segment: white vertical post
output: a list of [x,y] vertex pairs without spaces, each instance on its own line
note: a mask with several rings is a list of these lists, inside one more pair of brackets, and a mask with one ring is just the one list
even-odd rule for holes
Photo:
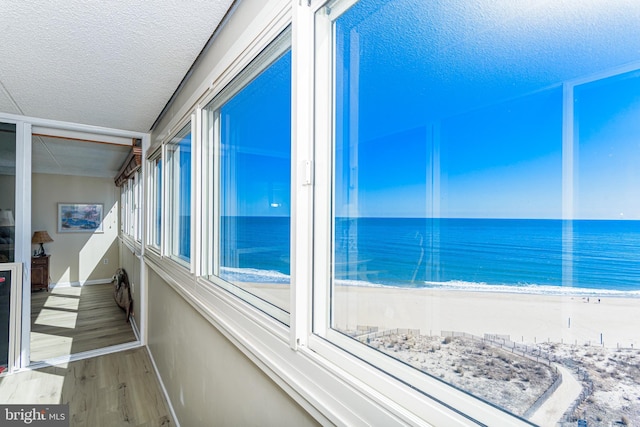
[[22,304],[16,315],[21,314],[17,330],[22,330],[20,340],[16,340],[16,345],[21,349],[19,366],[23,368],[29,365],[30,359],[31,303],[30,271],[31,249],[31,224],[32,166],[32,144],[31,123],[18,122],[16,128],[16,204],[15,261],[23,263],[22,292],[21,298]]
[[196,275],[200,275],[201,271],[201,261],[202,233],[198,232],[202,229],[202,198],[203,192],[201,174],[202,169],[201,165],[202,157],[202,140],[200,130],[202,129],[201,110],[199,107],[191,116],[191,149],[190,153],[191,157],[190,161],[191,165],[191,179],[190,212],[192,212],[190,219],[190,272]]
[[314,86],[314,68],[309,64],[314,64],[314,14],[311,8],[306,5],[293,2],[292,19],[292,102],[291,169],[291,206],[290,229],[291,233],[290,296],[290,348],[296,349],[300,346],[306,346],[311,329],[311,308],[313,228],[314,158],[313,154],[314,140],[313,124]]
[[140,341],[142,345],[148,345],[148,294],[147,267],[144,261],[145,251],[150,238],[150,225],[155,222],[148,209],[152,204],[150,203],[151,197],[150,191],[154,191],[153,186],[149,186],[150,178],[150,174],[154,170],[149,168],[150,164],[147,160],[147,155],[150,144],[150,135],[147,134],[142,137],[142,163],[141,196],[139,202],[141,204],[140,209],[142,233],[141,238],[141,250],[139,259],[140,277],[140,282],[138,286],[139,300],[138,308],[140,323],[138,327]]

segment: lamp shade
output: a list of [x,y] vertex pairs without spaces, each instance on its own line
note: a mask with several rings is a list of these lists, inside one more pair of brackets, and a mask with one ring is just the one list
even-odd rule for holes
[[53,240],[49,235],[47,231],[35,231],[32,238],[32,244],[40,244],[44,243],[53,242]]
[[14,218],[11,210],[4,209],[0,209],[0,226],[13,226],[15,225],[14,220]]

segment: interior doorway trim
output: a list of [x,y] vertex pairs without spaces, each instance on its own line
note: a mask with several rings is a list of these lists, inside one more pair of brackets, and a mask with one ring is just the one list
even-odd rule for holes
[[[22,263],[22,300],[16,306],[22,326],[20,335],[17,339],[20,353],[14,365],[19,369],[30,368],[31,300],[31,274],[30,269],[31,259],[32,161],[33,132],[49,136],[71,138],[114,144],[133,146],[133,139],[141,139],[143,148],[149,146],[150,134],[146,133],[32,117],[0,112],[0,121],[16,124],[16,188],[16,192],[15,223],[16,227],[15,262]],[[138,340],[132,343],[123,345],[122,349],[136,347],[146,342],[146,326],[143,315],[136,331]],[[106,354],[119,350],[121,345],[68,356],[70,360]],[[146,313],[146,284],[144,280],[139,285],[140,294],[139,299],[140,313]]]

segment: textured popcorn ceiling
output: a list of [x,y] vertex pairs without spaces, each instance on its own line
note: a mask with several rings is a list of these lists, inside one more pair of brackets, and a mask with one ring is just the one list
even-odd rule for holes
[[[143,132],[147,132],[221,21],[233,0],[100,1],[96,0],[22,0],[0,2],[0,112]],[[33,140],[33,173],[40,173],[108,177],[115,176],[130,149],[122,146],[35,136]],[[6,160],[0,163],[0,173],[15,174],[15,146],[10,143],[13,153],[5,153]]]
[[0,112],[16,114],[137,131],[147,132],[218,25],[233,0],[217,0],[107,1],[67,0],[61,1],[22,0],[2,2],[0,14]]

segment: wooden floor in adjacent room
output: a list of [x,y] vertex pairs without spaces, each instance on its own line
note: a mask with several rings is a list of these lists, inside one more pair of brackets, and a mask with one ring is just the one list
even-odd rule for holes
[[36,291],[31,293],[31,362],[41,361],[54,358],[136,341],[131,324],[126,322],[124,311],[117,306],[113,299],[113,284],[99,284],[79,287],[57,287],[48,292]]
[[0,378],[0,401],[4,404],[69,404],[70,426],[110,427],[131,426],[174,426],[175,422],[172,417],[156,376],[146,348],[141,347],[106,355],[18,373]]

